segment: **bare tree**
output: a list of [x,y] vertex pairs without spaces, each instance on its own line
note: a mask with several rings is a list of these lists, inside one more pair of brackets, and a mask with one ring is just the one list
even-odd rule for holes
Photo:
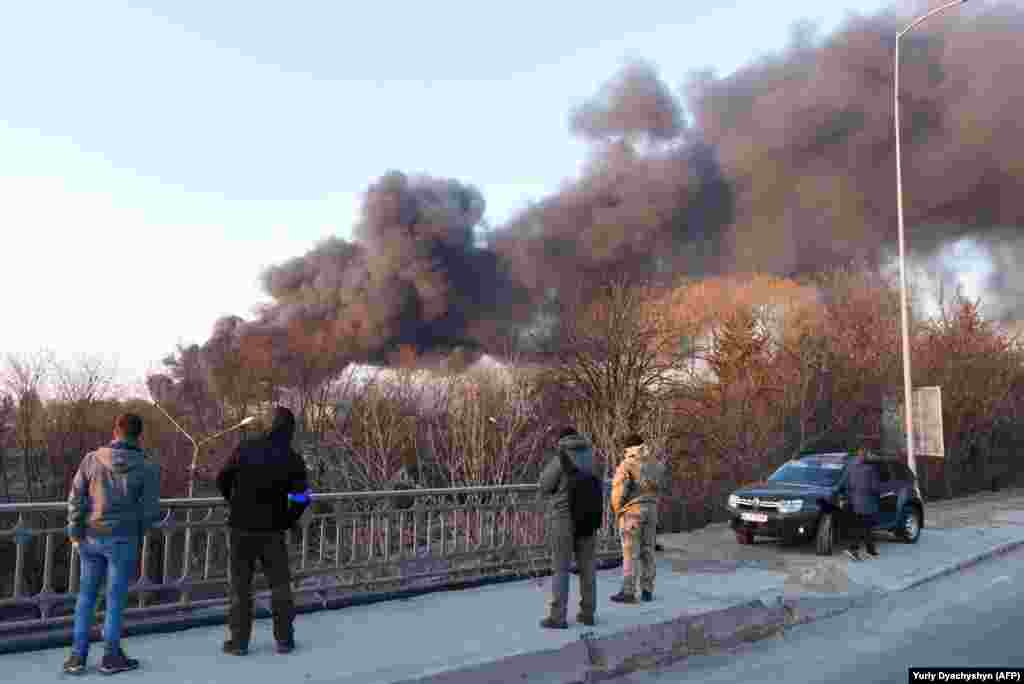
[[430,452],[437,463],[449,475],[451,486],[470,486],[520,483],[537,476],[543,457],[543,441],[548,426],[539,401],[540,386],[524,372],[479,372],[462,374],[449,379],[444,394],[444,403],[425,419],[426,437]]
[[17,407],[13,398],[5,393],[0,393],[0,478],[3,484],[4,500],[11,498],[8,468],[8,446],[14,442],[16,423]]
[[79,354],[67,361],[53,360],[52,368],[53,403],[51,413],[51,422],[55,432],[49,436],[48,455],[57,495],[66,492],[78,463],[97,438],[96,427],[106,431],[110,426],[97,426],[95,421],[98,405],[114,397],[117,364],[114,360],[100,355]]
[[26,498],[30,501],[34,499],[36,486],[40,480],[37,450],[41,444],[44,412],[43,397],[53,364],[53,353],[47,350],[29,354],[7,354],[3,373],[0,378],[3,387],[14,399],[17,406],[15,436],[15,443],[22,456]]
[[575,311],[572,301],[563,303],[557,332],[548,353],[554,362],[547,374],[548,386],[560,393],[569,414],[580,429],[593,439],[598,450],[608,459],[607,466],[613,467],[619,442],[626,432],[637,429],[655,401],[669,390],[673,383],[675,370],[681,359],[679,342],[658,310],[645,305],[656,295],[652,288],[619,280],[607,284],[591,304]]

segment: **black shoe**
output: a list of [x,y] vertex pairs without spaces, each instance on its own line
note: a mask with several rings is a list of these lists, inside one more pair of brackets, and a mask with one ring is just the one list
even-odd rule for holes
[[110,675],[118,673],[137,669],[141,663],[137,660],[133,659],[127,657],[122,650],[118,649],[117,651],[110,653],[104,655],[100,664],[99,671],[106,675]]
[[649,602],[653,601],[653,595],[651,591],[642,591],[641,598],[642,602]]
[[846,549],[845,554],[852,560],[858,562],[862,560],[857,550],[855,549]]
[[247,655],[248,650],[247,645],[241,645],[232,640],[228,640],[223,643],[222,650],[225,654],[237,656],[242,656]]
[[287,640],[289,641],[277,642],[276,645],[276,652],[283,655],[291,653],[295,648],[295,644],[294,640]]
[[619,593],[611,596],[610,600],[617,603],[632,604],[638,603],[635,595],[626,593],[620,591]]
[[72,675],[80,675],[86,670],[86,661],[83,657],[73,654],[68,657],[63,666],[63,672]]
[[567,629],[568,625],[566,621],[559,621],[553,618],[549,617],[540,621],[540,627],[548,629]]
[[581,612],[582,613],[578,613],[576,619],[578,623],[588,626],[594,626],[596,622],[595,617]]
[[867,553],[870,557],[874,558],[878,558],[880,555],[877,549],[878,548],[868,548]]

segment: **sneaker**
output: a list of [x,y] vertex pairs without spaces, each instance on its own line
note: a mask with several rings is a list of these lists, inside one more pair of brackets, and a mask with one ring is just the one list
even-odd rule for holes
[[653,593],[650,591],[642,591],[641,598],[642,602],[649,602],[653,601]]
[[232,640],[228,640],[223,643],[222,650],[225,654],[237,656],[242,656],[247,655],[248,650],[246,646],[238,643]]
[[582,613],[578,613],[576,619],[578,623],[588,626],[595,626],[596,621],[593,615],[589,615]]
[[858,561],[858,562],[862,560],[857,550],[847,549],[845,552],[848,558],[854,561]]
[[632,604],[638,603],[635,595],[626,593],[620,591],[620,592],[610,597],[610,600],[617,603]]
[[283,655],[291,653],[295,648],[295,644],[294,640],[287,640],[289,641],[277,642],[276,645],[276,652]]
[[540,627],[548,629],[567,629],[568,625],[566,621],[559,621],[553,618],[549,617],[540,621]]
[[106,675],[110,675],[126,671],[137,669],[141,663],[137,660],[133,659],[127,657],[122,650],[118,650],[104,655],[100,664],[99,671]]
[[68,657],[63,666],[63,672],[72,675],[80,675],[86,670],[86,659],[76,654],[73,654]]

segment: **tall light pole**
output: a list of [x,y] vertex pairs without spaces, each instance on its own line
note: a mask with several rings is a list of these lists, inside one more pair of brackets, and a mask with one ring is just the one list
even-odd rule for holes
[[904,411],[908,466],[916,476],[917,472],[913,441],[912,383],[906,278],[904,218],[902,182],[899,69],[900,63],[900,41],[907,33],[933,16],[953,7],[963,4],[968,0],[953,0],[926,13],[913,21],[897,35],[895,47],[894,66],[894,119],[896,154],[898,223],[902,353],[905,402]]
[[[154,405],[166,416],[177,429],[189,439],[193,446],[193,454],[189,472],[188,489],[188,498],[194,498],[195,475],[198,467],[200,450],[203,445],[217,438],[251,423],[256,419],[252,417],[247,417],[235,425],[198,441],[178,424],[174,419],[158,402],[154,401]],[[182,569],[182,578],[187,578],[191,565],[191,553],[193,508],[189,508],[186,513],[186,522]],[[182,598],[187,601],[190,595],[190,591],[186,590],[182,592]]]

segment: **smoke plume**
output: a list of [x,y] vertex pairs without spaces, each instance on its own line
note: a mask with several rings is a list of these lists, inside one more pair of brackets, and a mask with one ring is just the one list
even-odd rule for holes
[[379,361],[399,345],[413,345],[422,349],[481,343],[497,333],[495,327],[481,324],[494,311],[523,307],[524,295],[494,253],[477,247],[474,229],[484,214],[485,202],[477,189],[454,180],[429,177],[411,177],[392,171],[378,180],[366,191],[354,242],[329,237],[304,255],[268,269],[263,275],[263,286],[274,302],[260,310],[255,321],[246,324],[233,317],[218,321],[211,341],[260,339],[275,348],[270,353],[275,363],[287,364],[297,350],[321,353],[330,349],[338,365],[354,361]]
[[[630,62],[569,117],[569,130],[591,143],[591,158],[580,177],[488,234],[485,246],[475,232],[484,212],[484,199],[474,187],[452,180],[389,173],[368,187],[354,243],[331,237],[305,255],[267,270],[263,285],[274,300],[253,322],[221,321],[213,340],[284,340],[286,346],[337,350],[337,362],[384,359],[400,343],[426,350],[467,344],[486,349],[508,332],[527,325],[546,303],[572,289],[584,291],[615,274],[649,277],[714,274],[737,270],[790,274],[812,271],[861,259],[884,263],[896,245],[896,204],[892,90],[894,37],[912,17],[891,12],[852,19],[830,36],[800,35],[788,49],[721,78],[706,73],[692,78],[679,99],[648,63]],[[1003,315],[1021,317],[1024,195],[1018,187],[1024,174],[1024,150],[1019,124],[1024,118],[1024,93],[1018,84],[1024,9],[1008,2],[974,11],[969,4],[908,34],[902,46],[902,126],[907,243],[919,257],[933,256],[952,241],[968,237],[982,246],[996,268],[985,285]]]
[[642,135],[654,140],[670,140],[679,136],[683,129],[682,110],[676,98],[660,79],[654,67],[646,62],[634,61],[627,64],[616,77],[606,83],[595,97],[574,111],[570,117],[570,131],[591,140],[606,140],[613,137]]

